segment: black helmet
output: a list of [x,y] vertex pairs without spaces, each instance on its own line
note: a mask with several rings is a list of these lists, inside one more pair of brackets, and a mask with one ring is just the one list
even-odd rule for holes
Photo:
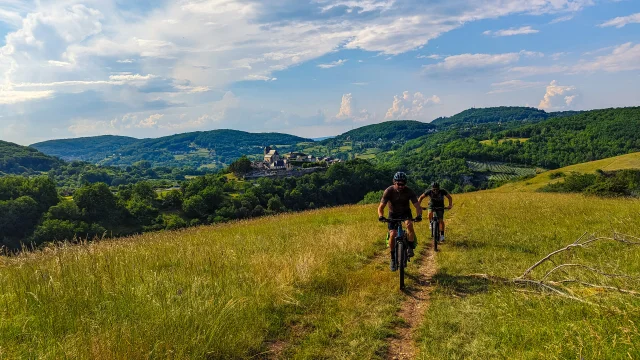
[[438,189],[440,188],[440,184],[437,182],[433,182],[431,185],[432,188],[434,189]]
[[393,180],[395,181],[393,182],[402,182],[406,183],[408,178],[407,179],[407,175],[403,172],[397,172],[394,176]]

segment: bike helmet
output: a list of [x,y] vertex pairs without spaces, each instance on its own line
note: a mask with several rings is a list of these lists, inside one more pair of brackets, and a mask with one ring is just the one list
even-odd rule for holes
[[408,178],[407,179],[407,175],[403,172],[397,172],[394,176],[393,180],[395,181],[393,182],[402,182],[406,183]]
[[438,189],[440,188],[440,184],[437,182],[433,182],[431,185],[432,188],[434,189]]

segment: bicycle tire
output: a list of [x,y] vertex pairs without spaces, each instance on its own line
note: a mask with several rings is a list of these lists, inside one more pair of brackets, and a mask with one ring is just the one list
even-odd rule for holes
[[439,231],[439,222],[435,220],[435,217],[433,222],[432,220],[432,235],[434,251],[438,251]]
[[400,289],[404,289],[405,285],[404,283],[405,273],[404,254],[406,250],[405,251],[404,245],[402,240],[398,239],[396,239],[397,244],[396,247],[396,257],[397,265],[399,269],[400,277]]

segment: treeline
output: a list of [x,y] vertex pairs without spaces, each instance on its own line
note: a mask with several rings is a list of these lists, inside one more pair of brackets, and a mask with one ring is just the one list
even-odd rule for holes
[[574,173],[566,174],[559,172],[550,174],[551,178],[564,178],[562,181],[551,183],[541,188],[540,191],[545,192],[562,192],[583,193],[588,195],[640,197],[640,170],[632,169],[606,172],[598,169],[595,174],[586,174]]
[[157,192],[151,183],[145,181],[113,188],[104,183],[85,184],[76,191],[71,198],[61,198],[52,179],[45,177],[31,179],[13,176],[0,178],[0,242],[5,249],[12,250],[20,249],[23,244],[29,247],[36,247],[47,242],[100,237],[120,236],[144,232],[223,222],[235,219],[243,219],[289,211],[298,211],[322,207],[357,203],[369,192],[382,189],[389,185],[395,170],[377,167],[365,160],[354,160],[330,166],[324,173],[316,173],[297,178],[272,179],[263,177],[255,182],[229,180],[227,174],[211,174],[185,181],[179,189]]

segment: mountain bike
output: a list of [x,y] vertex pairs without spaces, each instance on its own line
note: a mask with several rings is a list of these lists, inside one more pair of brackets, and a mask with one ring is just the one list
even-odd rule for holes
[[396,262],[400,275],[400,289],[405,289],[404,277],[405,279],[405,269],[409,260],[408,253],[408,249],[410,245],[408,239],[407,234],[403,227],[403,223],[408,220],[415,221],[417,220],[413,219],[385,219],[384,222],[389,223],[395,222],[398,224],[397,229],[397,235],[395,239],[395,256]]
[[[438,245],[440,242],[440,234],[439,217],[437,212],[441,210],[443,211],[447,209],[444,207],[438,207],[436,208],[432,208],[433,216],[430,222],[431,231],[431,235],[433,240],[434,251],[438,251]],[[429,211],[428,207],[422,209]]]

